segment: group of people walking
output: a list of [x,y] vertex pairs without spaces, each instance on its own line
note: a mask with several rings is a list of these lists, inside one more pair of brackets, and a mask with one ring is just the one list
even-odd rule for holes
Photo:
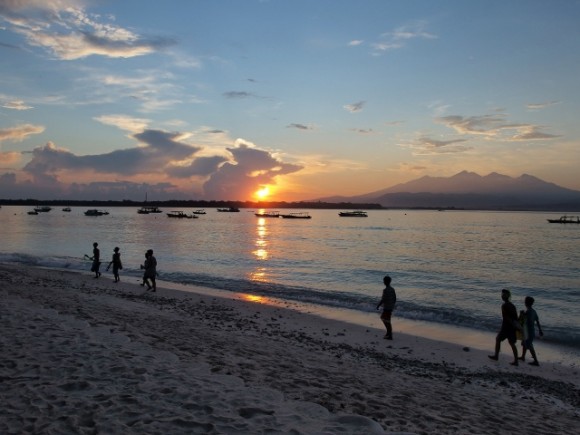
[[[145,254],[145,262],[140,266],[141,270],[144,270],[143,279],[141,286],[147,285],[147,289],[156,292],[157,261],[153,253],[153,249],[148,249]],[[120,278],[119,271],[123,269],[119,247],[115,247],[113,251],[112,258],[106,268],[107,272],[112,266],[112,270],[114,277],[114,282],[119,282]],[[101,261],[100,250],[96,241],[93,245],[93,257],[84,256],[92,260],[91,271],[95,273],[94,278],[98,278],[102,275],[100,271]]]
[[[488,357],[494,361],[498,360],[501,347],[501,342],[507,339],[510,346],[513,352],[514,359],[510,364],[518,367],[519,361],[524,361],[528,350],[532,358],[530,365],[539,366],[539,364],[533,343],[535,336],[535,327],[538,327],[539,336],[542,337],[543,333],[538,315],[533,306],[535,301],[533,297],[527,296],[524,301],[526,310],[521,310],[519,316],[515,306],[511,301],[511,292],[507,289],[503,289],[501,293],[501,297],[504,302],[502,305],[502,323],[501,328],[496,337],[495,349],[495,353]],[[386,329],[386,333],[383,339],[393,340],[392,313],[395,308],[397,299],[395,290],[391,285],[392,280],[390,276],[386,276],[382,279],[385,286],[382,293],[382,296],[376,307],[377,310],[383,308],[380,318]],[[516,345],[518,339],[521,340],[522,354],[518,358],[518,351]]]
[[[544,335],[541,326],[538,315],[533,306],[535,300],[532,296],[527,296],[524,301],[527,310],[520,311],[519,317],[515,306],[511,301],[511,292],[507,289],[503,289],[501,293],[501,297],[504,302],[502,305],[502,324],[499,332],[496,337],[495,351],[493,355],[489,355],[490,359],[497,361],[499,356],[501,346],[501,342],[507,339],[513,353],[514,359],[510,364],[518,367],[519,361],[525,361],[525,357],[528,350],[533,359],[530,364],[534,366],[539,366],[539,364],[533,343],[535,336],[535,326],[537,325],[540,337]],[[522,354],[519,358],[516,345],[518,338],[521,340]]]
[[[501,309],[502,313],[502,324],[499,332],[496,337],[495,350],[494,354],[488,357],[494,361],[498,360],[502,342],[507,339],[513,353],[514,359],[510,364],[518,367],[519,361],[524,361],[528,350],[533,360],[530,364],[538,367],[539,364],[533,343],[535,336],[535,326],[537,325],[540,337],[543,333],[538,315],[533,306],[535,301],[533,297],[527,295],[525,302],[526,310],[520,311],[519,317],[515,306],[511,301],[511,292],[507,289],[503,289],[500,296],[504,302]],[[392,280],[390,276],[385,276],[383,279],[384,287],[381,298],[376,307],[378,311],[382,307],[381,319],[386,329],[384,339],[393,340],[392,314],[396,304],[397,298],[395,290],[391,285]],[[141,286],[147,286],[148,291],[156,292],[157,261],[153,254],[153,249],[148,249],[145,254],[145,261],[140,267],[144,272]],[[106,269],[113,267],[114,282],[120,282],[119,272],[122,268],[119,247],[114,247],[112,258]],[[100,251],[96,242],[93,245],[93,261],[91,271],[95,273],[95,278],[99,278],[101,274],[99,270],[100,266]],[[516,345],[518,338],[521,340],[522,354],[518,358],[518,351]]]

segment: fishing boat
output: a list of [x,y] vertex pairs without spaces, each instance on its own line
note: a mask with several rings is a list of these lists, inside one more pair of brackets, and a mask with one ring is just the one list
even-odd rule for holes
[[189,215],[182,211],[172,211],[167,213],[167,217],[172,218],[184,218],[188,219],[197,218],[197,216],[191,215]]
[[149,214],[162,213],[162,210],[155,206],[144,206],[137,210],[138,215],[139,214]]
[[33,209],[38,213],[42,213],[51,211],[53,209],[49,206],[38,206]]
[[71,212],[71,208],[70,207],[66,207],[61,210],[64,212]]
[[236,207],[229,207],[227,208],[218,208],[217,211],[220,212],[240,212],[240,209]]
[[197,209],[199,210],[195,210],[194,209],[193,214],[200,215],[205,215],[206,213],[204,209]]
[[35,210],[30,210],[32,211],[28,211],[27,214],[30,215],[38,215],[39,213]]
[[278,211],[260,211],[262,212],[257,212],[256,211],[255,216],[259,217],[270,218],[279,218],[280,216],[280,212]]
[[578,216],[568,216],[564,215],[557,219],[547,219],[549,223],[572,224],[580,224],[580,217]]
[[368,217],[367,212],[359,210],[354,210],[356,211],[349,211],[339,212],[339,216],[344,217]]
[[100,216],[109,215],[109,212],[107,211],[95,209],[90,209],[84,212],[85,216]]
[[291,212],[293,213],[283,214],[280,216],[285,219],[311,219],[311,217],[308,212]]

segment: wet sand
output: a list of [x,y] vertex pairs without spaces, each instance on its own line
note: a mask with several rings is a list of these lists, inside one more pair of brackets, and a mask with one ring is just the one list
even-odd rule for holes
[[524,364],[512,368],[506,344],[498,362],[489,361],[485,352],[467,346],[398,333],[393,341],[383,340],[384,332],[375,323],[366,327],[294,311],[291,306],[271,306],[259,298],[234,299],[175,290],[158,286],[158,293],[145,292],[135,281],[115,283],[107,275],[95,280],[93,275],[0,264],[1,388],[0,433],[306,433],[534,433],[538,434],[575,433],[580,415],[580,378],[578,368],[544,362],[539,368]]

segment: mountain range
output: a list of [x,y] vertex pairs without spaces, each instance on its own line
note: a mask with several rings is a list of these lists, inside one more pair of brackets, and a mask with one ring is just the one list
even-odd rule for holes
[[568,189],[527,174],[515,178],[493,172],[485,177],[472,172],[464,171],[450,177],[437,177],[425,176],[418,179],[366,194],[348,197],[338,196],[320,198],[319,201],[326,202],[361,203],[376,203],[388,208],[452,208],[502,210],[580,211],[580,191]]

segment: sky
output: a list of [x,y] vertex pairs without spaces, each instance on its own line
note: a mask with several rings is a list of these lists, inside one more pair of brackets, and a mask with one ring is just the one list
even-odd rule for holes
[[437,0],[0,0],[0,199],[55,199],[164,200],[173,199],[302,201],[337,195],[350,196],[373,192],[425,176],[448,177],[465,170],[483,175],[495,172],[514,177],[529,174],[570,189],[580,190],[580,1],[570,0]]

